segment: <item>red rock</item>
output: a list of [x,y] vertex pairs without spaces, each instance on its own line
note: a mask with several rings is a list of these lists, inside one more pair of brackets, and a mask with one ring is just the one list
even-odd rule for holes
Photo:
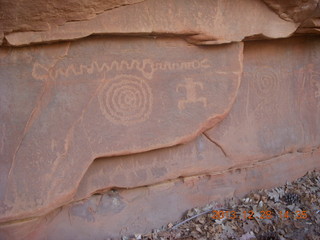
[[[214,128],[206,133],[217,142],[218,146],[203,135],[188,144],[126,156],[103,158],[94,161],[81,181],[73,204],[64,208],[57,216],[46,216],[53,221],[48,224],[39,224],[38,227],[47,229],[28,232],[40,238],[44,235],[55,239],[59,234],[65,238],[98,238],[102,236],[117,237],[121,234],[148,232],[153,228],[177,220],[186,209],[231,196],[240,196],[250,190],[273,187],[301,176],[307,171],[320,168],[319,121],[320,99],[318,85],[320,78],[318,73],[320,45],[316,38],[298,38],[289,40],[250,42],[245,45],[244,71],[242,83],[235,103],[229,115]],[[106,192],[103,196],[95,195],[82,202],[77,202],[93,193]],[[276,71],[281,72],[281,77],[274,77]],[[117,192],[109,191],[113,187]],[[299,54],[299,58],[292,57]]]
[[16,31],[12,33],[6,34],[5,38],[10,45],[23,45],[34,43],[49,42],[62,40],[79,39],[94,34],[123,35],[173,35],[186,38],[190,42],[197,44],[216,44],[233,42],[242,40],[249,37],[270,38],[281,38],[290,36],[298,27],[299,23],[290,22],[282,19],[267,6],[263,1],[249,0],[245,1],[239,0],[231,0],[201,1],[167,0],[160,1],[156,0],[148,0],[140,3],[126,6],[109,11],[104,12],[94,18],[84,21],[71,21],[62,25],[49,23],[49,30],[39,31],[35,32],[33,28],[30,32]]
[[296,29],[295,35],[320,34],[320,0],[308,0],[304,1],[296,0],[289,1],[283,0],[263,0],[266,4],[284,20],[299,23],[301,23],[297,30]]
[[[181,218],[183,213],[193,207],[203,206],[211,201],[221,201],[226,198],[230,198],[234,196],[240,197],[249,191],[261,188],[271,188],[295,179],[302,176],[308,171],[316,168],[320,169],[320,150],[315,152],[303,154],[293,154],[273,159],[274,160],[268,162],[250,166],[243,169],[235,169],[211,176],[210,174],[197,176],[187,177],[166,183],[133,189],[110,192],[103,195],[94,195],[86,201],[75,203],[61,211],[47,227],[43,232],[37,231],[40,237],[42,235],[48,236],[53,239],[63,235],[67,239],[84,239],[93,238],[104,239],[101,237],[119,237],[119,235],[127,235],[135,233],[146,233],[169,222],[173,222]],[[285,172],[289,174],[282,174]]]
[[[81,38],[94,34],[105,34],[109,37],[91,37],[85,40],[23,48],[3,47],[0,51],[0,239],[97,239],[150,230],[168,222],[178,219],[186,209],[231,196],[240,196],[249,190],[272,187],[294,179],[315,168],[320,168],[320,42],[316,37],[271,41],[245,42],[244,61],[242,61],[242,42],[212,47],[196,47],[176,38],[161,38],[166,35],[184,38],[191,43],[207,45],[254,39],[287,37],[294,34],[319,33],[319,5],[316,0],[292,2],[265,0],[266,5],[261,1],[229,1],[187,2],[180,0],[146,0],[91,2],[86,4],[67,1],[62,7],[60,2],[40,3],[37,9],[33,6],[39,2],[9,2],[5,0],[0,13],[0,44],[19,46],[23,45]],[[110,35],[139,35],[145,37],[114,37]],[[238,92],[243,65],[242,84]],[[105,193],[99,197],[92,193]]]
[[95,38],[77,42],[30,48],[5,49],[1,50],[2,63],[0,73],[1,108],[0,118],[3,143],[1,154],[1,160],[0,205],[0,222],[44,214],[70,201],[84,173],[95,158],[141,152],[180,144],[191,140],[223,119],[231,108],[239,87],[242,70],[242,44],[238,43],[221,46],[200,48],[188,44],[182,40],[168,39],[112,38],[114,39]]
[[[103,195],[94,195],[86,200],[74,203],[56,211],[39,220],[31,231],[23,231],[21,224],[4,225],[0,226],[0,239],[8,240],[23,239],[19,236],[24,236],[28,239],[75,239],[79,240],[96,239],[105,239],[109,237],[118,238],[122,235],[127,235],[135,233],[146,233],[167,223],[177,221],[185,211],[193,207],[203,206],[211,201],[221,201],[226,198],[234,196],[240,197],[249,191],[261,188],[271,188],[295,179],[302,176],[306,172],[315,168],[320,169],[320,153],[319,149],[311,153],[301,153],[289,154],[258,164],[249,165],[245,168],[233,169],[214,175],[204,175],[182,178],[160,184],[140,187],[126,190],[122,189],[107,192]],[[19,233],[11,229],[22,229]]]
[[96,159],[88,169],[81,181],[76,195],[73,200],[80,200],[86,198],[96,192],[104,191],[114,187],[123,189],[154,184],[167,181],[167,180],[199,174],[204,174],[223,171],[234,165],[233,162],[224,156],[223,152],[203,135],[190,143],[168,148],[131,155]]
[[234,106],[226,119],[213,129],[207,132],[208,136],[222,147],[230,158],[238,161],[264,159],[295,151],[302,146],[318,146],[320,142],[320,99],[319,95],[320,85],[320,46],[318,38],[298,38],[287,40],[254,42],[247,44],[244,50],[244,71],[242,85]]
[[[131,188],[153,184],[182,176],[220,172],[230,168],[239,167],[244,167],[248,164],[295,152],[311,152],[320,146],[319,126],[320,104],[320,80],[319,61],[320,45],[316,39],[297,39],[269,42],[246,43],[245,48],[244,71],[240,90],[235,103],[228,116],[215,127],[205,133],[213,142],[203,135],[196,140],[185,145],[148,152],[142,154],[96,159],[84,175],[74,200],[84,199],[94,192],[100,192],[113,187],[122,188]],[[287,65],[277,64],[279,60]],[[300,58],[294,58],[297,54],[301,54]]]
[[289,21],[299,22],[303,22],[309,18],[312,17],[320,17],[320,1],[318,0],[307,0],[303,1],[299,0],[293,0],[289,1],[285,0],[262,0],[273,10],[282,18]]
[[93,0],[89,1],[81,0],[76,1],[68,0],[63,1],[55,0],[51,0],[50,3],[42,0],[35,0],[31,1],[25,0],[14,1],[6,0],[2,0],[0,12],[1,16],[0,21],[0,33],[3,32],[10,33],[8,32],[29,31],[41,31],[50,29],[51,26],[62,25],[66,22],[72,21],[87,20],[96,17],[96,15],[102,12],[123,6],[138,3],[144,0]]
[[296,33],[297,35],[308,34],[319,34],[320,32],[320,14],[319,12],[319,17],[315,18],[310,18],[305,21],[297,30]]

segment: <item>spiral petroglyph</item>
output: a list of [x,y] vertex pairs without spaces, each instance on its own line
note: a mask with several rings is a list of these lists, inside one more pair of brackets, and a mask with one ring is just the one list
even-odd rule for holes
[[279,83],[277,74],[271,69],[269,68],[263,68],[255,72],[254,81],[254,86],[257,92],[257,95],[263,98],[268,97],[272,97],[273,94],[274,96],[276,92],[279,88]]
[[133,76],[127,75],[120,75],[112,80],[107,82],[103,88],[99,96],[100,108],[104,116],[110,121],[115,124],[126,125],[130,125],[142,122],[148,119],[152,110],[153,99],[151,90],[150,88],[144,79]]
[[255,68],[252,74],[252,87],[253,85],[252,91],[254,91],[256,97],[254,110],[254,114],[257,119],[261,120],[266,118],[270,118],[270,117],[266,110],[272,111],[273,116],[281,116],[280,106],[278,102],[273,99],[280,97],[281,90],[281,86],[279,80],[280,78],[276,71],[267,66],[262,68]]

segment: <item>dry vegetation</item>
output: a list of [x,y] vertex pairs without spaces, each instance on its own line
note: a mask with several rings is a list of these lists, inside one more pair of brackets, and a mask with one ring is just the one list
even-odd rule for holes
[[260,190],[252,192],[242,199],[228,199],[223,206],[213,203],[209,204],[202,208],[195,208],[188,211],[183,219],[175,223],[170,223],[166,226],[160,229],[154,230],[152,233],[143,235],[137,234],[131,237],[123,237],[123,239],[163,240],[166,239],[179,239],[190,240],[195,239],[199,240],[214,239],[265,240],[303,239],[320,240],[320,172],[314,171],[308,173],[303,177],[291,183],[269,190]]

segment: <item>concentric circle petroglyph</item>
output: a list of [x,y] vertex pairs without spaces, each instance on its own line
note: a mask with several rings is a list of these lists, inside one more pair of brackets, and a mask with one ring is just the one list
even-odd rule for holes
[[258,95],[263,98],[268,97],[272,97],[276,92],[279,88],[279,83],[277,74],[271,69],[269,68],[263,68],[261,69],[260,69],[255,72],[254,81],[254,85]]
[[107,82],[103,88],[99,96],[100,107],[103,114],[108,120],[115,124],[126,125],[130,125],[138,123],[143,122],[148,119],[152,110],[153,100],[151,88],[150,88],[145,80],[141,78],[133,76],[127,75],[121,75]]

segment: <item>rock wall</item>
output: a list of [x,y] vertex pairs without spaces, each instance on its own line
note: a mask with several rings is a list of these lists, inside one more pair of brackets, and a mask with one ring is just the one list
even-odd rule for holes
[[240,196],[253,189],[273,187],[301,176],[310,170],[320,169],[320,40],[318,35],[320,10],[318,1],[294,1],[289,4],[285,1],[188,1],[172,0],[118,1],[93,1],[91,5],[69,2],[64,7],[57,0],[49,4],[37,3],[38,9],[26,1],[19,3],[4,1],[1,22],[4,26],[0,32],[3,38],[0,51],[0,239],[98,239],[147,232],[168,222],[176,220],[189,208],[235,196]]

